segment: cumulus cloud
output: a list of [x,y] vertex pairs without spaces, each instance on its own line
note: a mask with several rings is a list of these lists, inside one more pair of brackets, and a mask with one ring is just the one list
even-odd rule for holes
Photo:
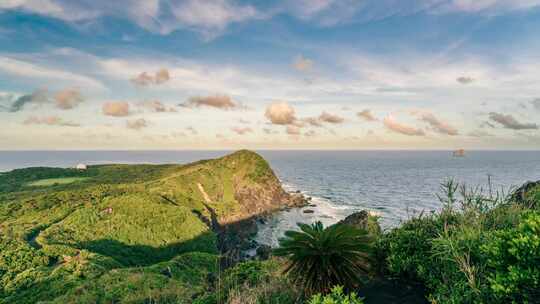
[[160,113],[163,112],[176,112],[176,109],[172,107],[168,107],[164,104],[161,102],[157,100],[151,100],[149,101],[145,101],[138,104],[138,105],[151,111]]
[[78,106],[84,99],[81,94],[79,90],[74,88],[66,89],[60,91],[56,93],[54,98],[55,100],[56,107],[65,110],[72,109]]
[[128,120],[126,122],[126,127],[130,129],[136,130],[140,130],[148,126],[148,122],[143,118],[138,118],[140,119]]
[[413,127],[397,122],[393,116],[392,115],[388,115],[388,116],[384,118],[383,123],[386,128],[397,133],[410,136],[425,136],[425,132],[421,129]]
[[126,102],[118,101],[120,102],[107,102],[103,104],[102,109],[103,114],[108,116],[119,117],[124,117],[129,115],[130,113],[129,104]]
[[60,118],[57,116],[49,116],[43,117],[31,116],[24,121],[23,124],[28,125],[36,124],[37,125],[61,126],[76,127],[80,126],[80,124],[69,122],[64,121]]
[[471,77],[463,76],[456,78],[456,81],[461,84],[465,84],[464,85],[473,83],[476,80]]
[[286,129],[286,133],[290,135],[300,135],[301,129],[299,127],[292,125],[287,125]]
[[454,136],[459,134],[458,130],[451,126],[447,123],[442,121],[436,117],[433,113],[426,112],[421,114],[419,119],[424,122],[428,123],[433,129],[435,131],[441,134],[449,135]]
[[265,112],[265,116],[272,124],[283,125],[288,125],[292,124],[297,120],[295,114],[295,109],[286,102],[277,102],[270,104],[267,108]]
[[230,96],[224,95],[213,95],[215,96],[197,97],[191,97],[188,101],[184,103],[179,105],[179,106],[191,108],[196,107],[210,107],[223,110],[231,110],[243,108],[240,104],[232,100]]
[[234,127],[230,129],[238,135],[242,135],[253,132],[253,130],[251,128],[247,127]]
[[170,80],[169,70],[165,69],[160,69],[153,75],[147,72],[143,72],[132,78],[130,80],[132,83],[138,86],[142,86],[159,85],[164,83]]
[[299,71],[304,72],[311,70],[313,66],[313,61],[309,59],[304,57],[303,55],[300,55],[296,57],[293,62],[292,65],[295,69]]
[[490,112],[489,117],[491,120],[500,124],[505,128],[515,130],[538,129],[538,128],[537,124],[533,123],[523,123],[516,120],[512,115],[508,114],[503,114],[494,112]]
[[357,113],[357,116],[365,120],[366,121],[375,121],[378,119],[376,118],[375,118],[369,109],[365,109]]
[[339,124],[344,122],[344,118],[341,117],[337,115],[328,113],[324,111],[323,112],[319,117],[319,120],[323,122],[334,124]]

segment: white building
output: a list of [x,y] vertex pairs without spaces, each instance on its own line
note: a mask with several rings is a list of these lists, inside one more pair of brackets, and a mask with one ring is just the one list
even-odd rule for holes
[[85,164],[81,164],[83,163],[79,164],[76,166],[76,169],[81,170],[85,170],[87,169],[87,165]]

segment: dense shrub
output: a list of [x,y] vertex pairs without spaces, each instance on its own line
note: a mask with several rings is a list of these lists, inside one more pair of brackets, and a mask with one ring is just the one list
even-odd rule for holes
[[497,232],[490,242],[481,247],[483,251],[487,256],[487,264],[493,271],[489,273],[488,279],[491,290],[500,302],[525,303],[536,303],[540,298],[540,212],[533,212],[524,216],[518,228]]
[[377,243],[378,256],[383,259],[388,274],[407,280],[416,280],[424,284],[429,292],[428,298],[435,303],[507,303],[512,301],[516,303],[531,302],[538,294],[540,266],[539,251],[540,247],[538,218],[534,215],[522,216],[530,212],[521,205],[515,204],[506,196],[499,193],[487,194],[477,189],[470,190],[449,181],[444,187],[445,192],[440,198],[443,204],[443,210],[438,213],[416,216],[384,235]]
[[337,287],[332,288],[331,292],[327,295],[323,296],[319,294],[314,295],[309,302],[309,304],[362,304],[364,303],[362,299],[358,297],[356,293],[351,293],[347,295],[343,292],[343,287],[339,286],[335,286]]

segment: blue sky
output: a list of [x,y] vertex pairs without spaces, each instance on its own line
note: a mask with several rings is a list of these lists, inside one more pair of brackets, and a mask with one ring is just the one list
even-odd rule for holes
[[540,0],[421,0],[381,1],[283,0],[279,1],[189,0],[102,1],[92,0],[2,0],[0,8],[0,149],[226,149],[249,148],[296,149],[539,149],[540,142]]

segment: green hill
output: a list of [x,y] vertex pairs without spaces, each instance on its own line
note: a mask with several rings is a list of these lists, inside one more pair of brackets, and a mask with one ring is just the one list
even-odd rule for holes
[[208,276],[216,272],[219,266],[218,253],[224,246],[224,227],[252,222],[253,217],[295,203],[283,189],[266,161],[256,153],[243,150],[218,159],[200,161],[185,165],[104,165],[90,166],[85,171],[57,168],[31,168],[14,170],[0,175],[0,303],[34,303],[40,301],[103,303],[156,301],[180,303],[205,290]]

